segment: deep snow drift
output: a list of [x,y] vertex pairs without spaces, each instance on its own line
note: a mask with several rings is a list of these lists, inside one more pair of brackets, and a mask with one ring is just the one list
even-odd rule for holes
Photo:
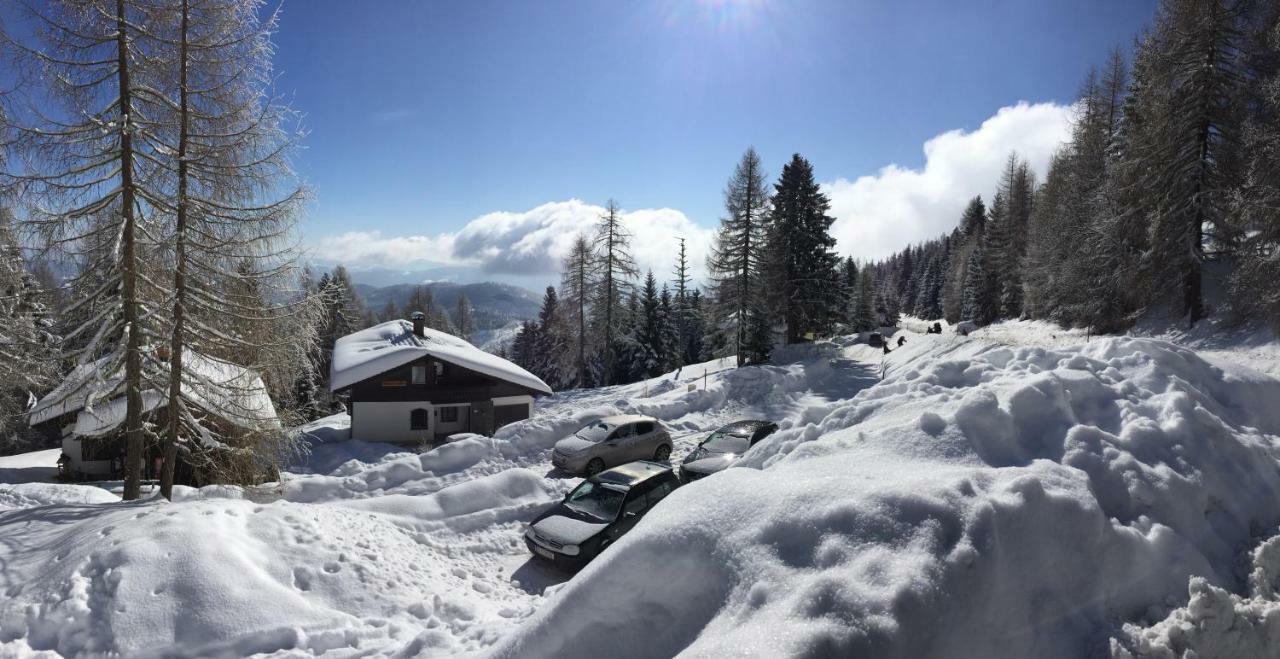
[[1059,351],[994,346],[945,336],[916,338],[891,356],[887,380],[779,432],[747,455],[760,470],[735,469],[680,489],[497,648],[501,656],[721,654],[828,656],[1074,657],[1105,653],[1124,622],[1163,618],[1168,604],[1185,602],[1189,577],[1240,592],[1245,585],[1237,569],[1243,552],[1280,523],[1276,433],[1280,430],[1280,382],[1251,373],[1224,371],[1171,344],[1141,339],[1109,339]]
[[[352,438],[342,415],[311,424],[311,456],[271,487],[181,489],[176,501],[123,504],[100,487],[38,483],[0,486],[0,654],[240,655],[244,654],[452,656],[473,651],[508,656],[816,655],[893,656],[1177,656],[1188,647],[1207,657],[1216,646],[1243,657],[1277,636],[1280,539],[1263,543],[1280,522],[1277,434],[1280,429],[1280,382],[1249,371],[1211,364],[1166,342],[1120,338],[1055,349],[996,346],[982,340],[910,334],[908,344],[888,355],[847,339],[785,350],[775,366],[733,369],[723,359],[634,385],[560,394],[538,402],[534,418],[502,429],[496,438],[470,437],[426,453]],[[529,560],[520,528],[579,481],[551,469],[548,451],[555,441],[597,415],[651,413],[672,429],[676,461],[710,429],[740,418],[771,417],[783,428],[747,455],[748,468],[732,469],[677,490],[598,560],[573,578]],[[0,458],[0,470],[21,464],[29,477],[33,458]]]

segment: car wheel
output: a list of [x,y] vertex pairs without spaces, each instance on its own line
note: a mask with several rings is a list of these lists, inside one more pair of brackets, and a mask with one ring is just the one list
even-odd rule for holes
[[588,477],[593,476],[604,470],[604,462],[599,458],[595,458],[590,460],[585,467],[585,475]]
[[672,448],[670,445],[662,444],[655,450],[654,457],[655,461],[664,462],[668,460],[670,456]]

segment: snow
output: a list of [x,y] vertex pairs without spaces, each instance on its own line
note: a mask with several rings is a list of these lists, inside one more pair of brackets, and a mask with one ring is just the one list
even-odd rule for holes
[[[1276,644],[1280,585],[1279,382],[1263,373],[1160,340],[1133,337],[1077,339],[1043,347],[1036,329],[1008,327],[1006,346],[987,338],[902,332],[908,343],[886,355],[849,337],[780,350],[775,365],[737,369],[723,359],[631,385],[561,393],[539,400],[531,419],[506,426],[493,437],[463,436],[424,454],[352,436],[347,415],[330,416],[301,428],[311,453],[274,484],[253,488],[177,488],[174,503],[156,499],[127,503],[96,487],[39,483],[0,487],[0,655],[76,654],[359,656],[589,656],[1083,656],[1266,656]],[[617,414],[653,415],[671,430],[677,463],[709,430],[743,418],[772,418],[780,429],[746,453],[739,465],[678,489],[587,568],[572,576],[531,560],[522,540],[523,526],[581,482],[550,467],[550,447],[592,419]],[[0,478],[41,466],[52,456],[0,458]]]
[[55,448],[10,456],[0,456],[0,483],[7,483],[12,484],[42,481],[46,482],[54,480],[57,475],[57,461],[62,453],[61,448]]
[[459,338],[426,327],[422,338],[414,334],[412,321],[392,320],[354,333],[338,339],[335,345],[331,375],[331,389],[337,391],[423,357],[428,356],[543,393],[552,394],[551,389],[539,378],[507,360],[486,352]]
[[1060,350],[1004,347],[946,336],[915,336],[891,355],[885,381],[780,430],[745,455],[749,469],[732,469],[680,489],[496,648],[497,656],[618,655],[626,656],[751,654],[755,655],[992,656],[1077,657],[1106,649],[1110,632],[1122,621],[1142,621],[1166,602],[1185,601],[1189,578],[1236,590],[1237,551],[1280,522],[1276,435],[1280,419],[1264,406],[1241,403],[1280,399],[1280,382],[1240,375],[1207,363],[1188,350],[1146,339],[1112,338]]
[[[189,350],[183,358],[183,392],[185,399],[199,407],[241,427],[254,428],[278,423],[274,406],[260,376],[254,371]],[[123,424],[127,405],[122,395],[123,365],[118,366],[110,376],[102,372],[110,366],[112,357],[104,357],[94,362],[76,367],[55,389],[38,401],[29,414],[29,422],[34,425],[46,422],[62,415],[78,411],[74,425],[74,432],[82,437],[106,434]],[[143,392],[143,412],[147,412],[167,403],[167,392],[149,388]],[[149,352],[144,358],[155,359]]]

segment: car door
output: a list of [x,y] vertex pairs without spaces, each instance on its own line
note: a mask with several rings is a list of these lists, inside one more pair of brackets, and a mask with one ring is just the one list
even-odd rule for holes
[[634,424],[623,424],[613,431],[606,443],[608,449],[607,454],[602,457],[608,465],[615,466],[630,461],[630,455],[633,448],[632,443],[634,439]]
[[642,421],[632,424],[634,429],[634,436],[631,443],[630,460],[637,460],[651,459],[653,455],[653,441],[655,437],[655,432],[654,423],[647,421]]
[[619,536],[630,530],[644,515],[648,508],[647,492],[651,488],[640,486],[631,489],[624,503],[622,512],[617,524]]

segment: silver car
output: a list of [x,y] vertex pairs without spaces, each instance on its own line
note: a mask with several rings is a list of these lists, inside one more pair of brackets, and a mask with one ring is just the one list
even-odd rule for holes
[[670,457],[672,446],[670,435],[660,422],[652,417],[637,415],[617,415],[600,419],[585,426],[572,435],[558,441],[553,451],[552,462],[555,467],[576,474],[594,475],[607,468],[638,460],[666,461]]

